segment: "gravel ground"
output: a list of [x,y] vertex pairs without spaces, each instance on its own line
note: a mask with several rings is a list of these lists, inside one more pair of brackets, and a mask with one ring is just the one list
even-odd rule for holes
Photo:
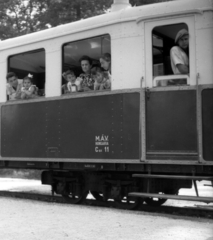
[[[130,211],[100,207],[75,205],[41,202],[19,199],[15,199],[0,197],[0,214],[1,218],[0,225],[0,240],[62,240],[66,239],[79,240],[107,239],[126,240],[157,240],[209,240],[213,240],[213,220],[209,219],[201,219],[185,217],[177,217],[170,215],[140,212],[138,211]],[[44,192],[49,190],[49,186],[40,186],[39,181],[32,181],[8,179],[0,179],[0,190],[10,190],[24,189],[28,191],[31,189],[34,193],[39,190]]]

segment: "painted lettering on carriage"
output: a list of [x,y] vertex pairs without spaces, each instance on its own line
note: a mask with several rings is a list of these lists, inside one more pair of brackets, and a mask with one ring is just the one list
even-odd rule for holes
[[89,164],[85,164],[84,167],[87,168],[96,168],[96,165]]
[[100,149],[97,147],[95,147],[95,152],[102,152],[102,149]]
[[103,134],[99,136],[95,136],[95,151],[96,153],[109,152],[109,137],[110,136],[106,135]]
[[99,141],[99,142],[103,141],[107,142],[109,138],[109,136],[102,135],[100,136],[95,136],[95,141]]
[[109,145],[109,143],[107,142],[96,142],[96,145]]

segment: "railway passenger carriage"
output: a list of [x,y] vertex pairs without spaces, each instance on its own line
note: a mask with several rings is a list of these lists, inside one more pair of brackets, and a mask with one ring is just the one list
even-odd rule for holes
[[[191,188],[193,182],[197,191],[196,180],[212,180],[213,172],[213,0],[201,0],[173,1],[130,8],[128,1],[114,1],[110,13],[0,42],[0,78],[1,133],[0,168],[42,169],[42,183],[51,185],[53,192],[61,194],[70,202],[79,203],[91,192],[96,199],[103,201],[113,198],[120,207],[133,208],[139,205],[143,200],[152,205],[160,205],[168,198],[196,200],[192,197],[177,196],[179,188]],[[81,73],[79,61],[82,55],[90,56],[94,64],[98,64],[102,53],[112,53],[112,86],[110,91],[92,91],[62,95],[61,88],[63,83],[62,72],[71,68],[77,75]],[[10,71],[15,72],[20,80],[30,72],[39,90],[40,97],[30,100],[7,101],[5,75]],[[189,51],[190,75],[172,75],[169,53],[177,32],[184,28],[189,31]],[[212,198],[197,197],[197,201],[212,202]],[[182,85],[177,84],[179,79],[184,80]],[[173,85],[168,85],[168,80],[173,80]]]

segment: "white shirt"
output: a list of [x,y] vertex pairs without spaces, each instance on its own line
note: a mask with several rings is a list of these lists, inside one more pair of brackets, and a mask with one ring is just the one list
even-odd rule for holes
[[189,60],[187,55],[186,54],[180,47],[176,46],[174,47],[170,50],[171,66],[174,74],[180,74],[182,73],[178,70],[177,65],[178,64],[182,64],[188,66],[189,66]]
[[21,92],[21,88],[23,87],[23,80],[19,79],[18,80],[18,84],[16,90],[8,83],[7,82],[6,89],[7,95],[9,95],[9,100],[16,100],[16,94],[17,92]]

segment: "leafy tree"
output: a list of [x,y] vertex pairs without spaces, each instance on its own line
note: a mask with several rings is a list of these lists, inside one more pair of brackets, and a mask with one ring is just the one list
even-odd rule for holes
[[[42,30],[47,28],[52,27],[86,18],[105,13],[110,7],[113,1],[114,0],[6,0],[0,0],[0,39],[2,40],[13,37],[27,34],[33,32]],[[144,4],[148,4],[156,2],[169,1],[167,0],[130,0],[131,6],[139,6]]]

